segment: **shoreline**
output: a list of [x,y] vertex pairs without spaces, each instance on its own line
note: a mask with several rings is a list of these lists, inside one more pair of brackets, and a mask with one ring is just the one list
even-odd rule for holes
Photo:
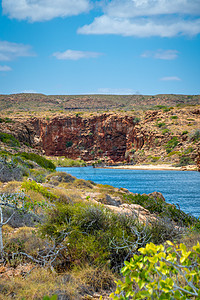
[[191,165],[179,167],[175,167],[171,165],[167,164],[162,164],[160,165],[132,165],[114,166],[106,166],[103,168],[118,169],[122,169],[139,170],[158,170],[181,171],[198,171],[196,165]]

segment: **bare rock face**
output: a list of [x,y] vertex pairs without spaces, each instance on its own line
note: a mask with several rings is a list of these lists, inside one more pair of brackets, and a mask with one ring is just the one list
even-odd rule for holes
[[78,116],[59,118],[55,117],[49,121],[42,119],[36,119],[32,120],[32,125],[34,126],[37,137],[38,146],[41,146],[46,155],[65,156],[73,159],[80,158],[87,161],[92,160],[95,158],[107,157],[110,161],[116,162],[125,160],[126,151],[134,147],[136,150],[141,149],[144,144],[145,136],[135,128],[135,117],[125,116],[124,118],[117,115],[105,114],[101,115],[92,117],[85,119]]
[[0,132],[3,132],[8,134],[12,134],[18,141],[29,145],[32,146],[34,145],[35,129],[32,125],[26,118],[26,120],[20,119],[13,119],[11,122],[7,123],[0,123]]
[[156,216],[152,214],[146,209],[140,205],[136,204],[121,204],[120,206],[106,205],[105,206],[114,212],[120,214],[124,214],[129,216],[133,216],[137,219],[142,223],[151,222],[156,220]]

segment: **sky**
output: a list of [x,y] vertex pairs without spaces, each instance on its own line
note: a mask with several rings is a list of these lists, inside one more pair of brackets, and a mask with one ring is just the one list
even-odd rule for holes
[[58,0],[1,0],[0,17],[0,94],[25,93],[42,93],[47,95],[98,94],[144,94],[148,95],[163,94],[200,94],[200,0]]

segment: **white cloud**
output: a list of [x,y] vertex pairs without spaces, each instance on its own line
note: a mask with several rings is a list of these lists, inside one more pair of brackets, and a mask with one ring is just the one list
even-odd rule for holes
[[194,36],[200,33],[200,0],[122,0],[113,0],[105,2],[103,6],[104,15],[95,18],[93,22],[78,29],[78,33],[85,34],[115,34],[124,36],[147,37],[157,36],[164,37],[172,37],[182,35]]
[[3,13],[7,15],[11,18],[22,20],[26,19],[32,22],[39,21],[45,21],[50,20],[57,17],[65,17],[70,16],[77,15],[81,13],[89,11],[90,7],[89,0],[2,0]]
[[99,88],[97,91],[98,94],[105,94],[120,95],[131,95],[137,93],[133,91],[135,90],[123,88],[119,89],[111,88]]
[[173,37],[179,35],[187,35],[191,36],[196,35],[200,33],[200,18],[192,21],[188,20],[177,20],[172,21],[172,20],[164,22],[162,19],[158,20],[150,19],[151,18],[137,19],[115,18],[105,15],[94,19],[93,23],[84,26],[78,29],[78,33],[83,34],[115,34],[124,36],[147,37],[159,36],[162,37]]
[[164,50],[160,49],[156,51],[146,51],[140,56],[146,58],[147,58],[151,57],[157,59],[168,60],[172,60],[177,58],[178,56],[178,51],[176,50]]
[[14,59],[18,57],[34,56],[34,54],[31,50],[31,47],[28,45],[13,43],[6,41],[0,41],[0,61],[9,61]]
[[173,76],[169,77],[164,77],[159,80],[166,81],[180,81],[182,80],[178,77],[176,76]]
[[0,65],[0,71],[5,72],[13,70],[8,66],[5,65],[3,66]]
[[142,0],[123,0],[125,1],[117,0],[113,0],[108,3],[109,4],[104,6],[104,12],[108,15],[114,17],[122,17],[128,18],[142,16],[149,16],[175,14],[189,14],[196,15],[200,14],[200,4],[199,0]]
[[70,49],[63,52],[56,52],[52,55],[55,56],[57,59],[62,60],[78,60],[84,58],[95,58],[101,55],[102,55],[102,53],[94,52],[82,51],[70,50]]

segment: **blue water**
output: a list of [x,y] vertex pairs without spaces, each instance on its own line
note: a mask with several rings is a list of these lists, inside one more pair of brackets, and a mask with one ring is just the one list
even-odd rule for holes
[[86,167],[71,167],[67,168],[59,167],[56,171],[64,171],[78,178],[87,180],[91,180],[97,183],[108,184],[119,188],[121,187],[126,188],[132,192],[141,194],[155,192],[153,191],[161,192],[165,198],[166,202],[171,203],[178,204],[183,211],[197,217],[200,217],[200,173],[191,171],[169,171],[139,170],[117,169],[109,169]]

